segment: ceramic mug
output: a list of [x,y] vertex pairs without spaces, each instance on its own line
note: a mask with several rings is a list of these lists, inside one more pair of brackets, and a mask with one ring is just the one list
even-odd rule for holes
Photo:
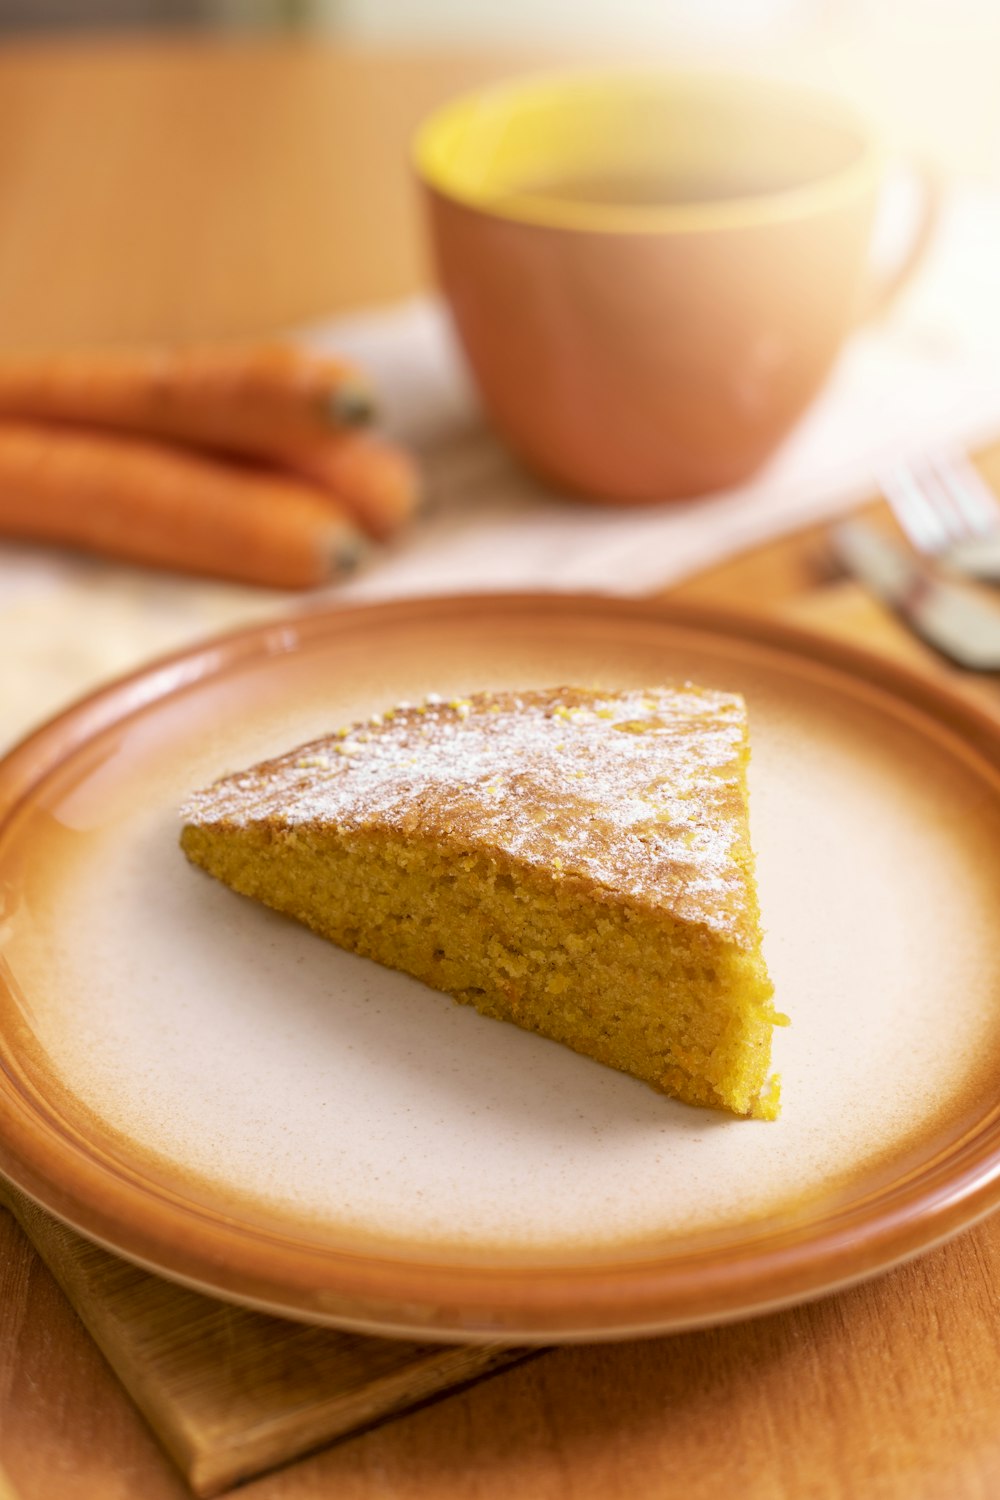
[[[439,277],[486,410],[497,432],[530,468],[555,485],[596,500],[636,503],[689,496],[741,482],[766,460],[819,389],[847,333],[891,288],[873,289],[868,250],[884,162],[873,136],[846,106],[795,88],[759,80],[616,70],[517,80],[450,103],[426,122],[415,143],[416,168],[425,188]],[[894,286],[930,235],[928,214]]]

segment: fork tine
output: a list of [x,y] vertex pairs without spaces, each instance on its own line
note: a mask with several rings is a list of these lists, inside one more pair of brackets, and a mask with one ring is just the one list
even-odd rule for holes
[[914,471],[905,465],[900,465],[880,475],[880,487],[902,529],[914,547],[923,553],[935,553],[948,545],[950,534],[940,517],[936,506],[925,492]]
[[964,526],[963,536],[983,536],[1000,528],[1000,501],[967,456],[956,450],[942,450],[934,457],[934,467],[942,485],[946,487]]
[[936,516],[946,535],[945,548],[968,536],[968,529],[960,503],[949,482],[949,473],[946,466],[943,475],[940,469],[938,455],[927,453],[914,468],[915,478],[929,504],[934,508]]

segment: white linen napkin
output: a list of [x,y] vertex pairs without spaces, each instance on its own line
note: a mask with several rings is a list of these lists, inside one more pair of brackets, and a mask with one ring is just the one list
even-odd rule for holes
[[343,318],[300,332],[306,342],[355,356],[375,376],[390,429],[414,447],[427,468],[429,503],[426,515],[354,580],[316,596],[282,594],[170,576],[40,548],[0,545],[0,741],[8,741],[76,695],[156,654],[182,646],[206,633],[252,622],[320,598],[332,602],[484,589],[589,589],[636,594],[662,586],[749,546],[811,522],[835,516],[872,492],[880,468],[932,445],[976,445],[1000,436],[1000,299],[995,284],[1000,255],[1000,198],[968,188],[954,194],[928,263],[891,317],[858,333],[846,348],[821,396],[768,467],[747,485],[708,498],[641,509],[596,508],[551,495],[520,471],[485,427],[439,304],[430,298]]

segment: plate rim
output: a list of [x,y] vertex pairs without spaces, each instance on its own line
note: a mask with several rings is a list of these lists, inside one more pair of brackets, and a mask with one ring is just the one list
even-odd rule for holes
[[[451,1262],[429,1250],[418,1260],[297,1243],[289,1235],[258,1230],[135,1182],[90,1145],[65,1138],[46,1103],[13,1075],[0,1037],[0,1172],[34,1201],[80,1233],[153,1272],[217,1296],[286,1316],[384,1335],[469,1341],[546,1342],[634,1336],[718,1323],[822,1295],[884,1270],[948,1238],[1000,1206],[1000,1104],[943,1154],[845,1211],[705,1251],[616,1261],[614,1249],[585,1265],[512,1266]],[[147,664],[90,692],[32,731],[0,760],[0,841],[47,777],[92,737],[211,678],[254,662],[297,651],[370,621],[498,612],[596,613],[753,643],[821,666],[907,706],[990,769],[1000,796],[1000,718],[920,670],[778,615],[697,601],[632,599],[593,593],[508,592],[495,594],[452,594],[309,608],[209,638]]]

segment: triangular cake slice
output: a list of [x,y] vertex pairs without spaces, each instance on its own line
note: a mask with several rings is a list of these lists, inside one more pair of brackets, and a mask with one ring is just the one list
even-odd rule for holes
[[725,1108],[739,1115],[774,1116],[778,1097],[767,1084],[772,1028],[779,1021],[762,953],[747,816],[747,719],[740,696],[688,686],[615,692],[572,688],[490,693],[400,707],[221,780],[189,801],[181,841],[187,858],[236,890],[298,920],[344,948],[402,970],[495,1018],[538,1032],[690,1103]]

